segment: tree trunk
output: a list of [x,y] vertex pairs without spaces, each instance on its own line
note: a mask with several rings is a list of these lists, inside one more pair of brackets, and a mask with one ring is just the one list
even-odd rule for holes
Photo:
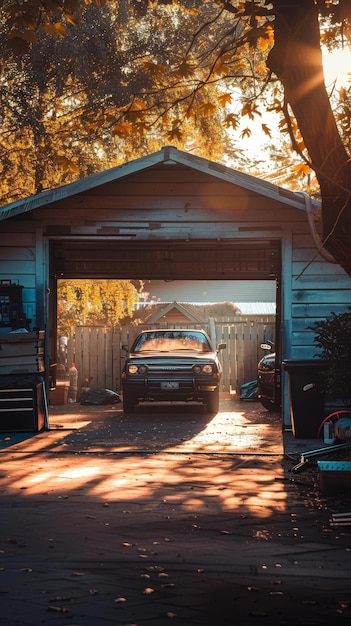
[[275,0],[275,43],[268,59],[268,65],[283,84],[286,101],[290,106],[298,125],[320,186],[322,203],[323,238],[325,247],[351,277],[351,169],[350,160],[341,139],[330,104],[324,81],[318,15],[318,10],[313,0],[296,1]]

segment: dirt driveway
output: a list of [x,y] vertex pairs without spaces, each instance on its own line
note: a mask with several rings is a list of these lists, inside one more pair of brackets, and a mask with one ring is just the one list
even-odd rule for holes
[[50,429],[33,436],[1,435],[0,589],[1,599],[0,624],[8,626],[120,626],[209,625],[224,626],[262,624],[351,624],[351,535],[347,528],[333,528],[330,524],[331,511],[351,510],[349,493],[325,499],[320,494],[315,467],[296,475],[291,472],[304,442],[282,437],[280,415],[267,413],[258,403],[243,403],[223,398],[219,415],[211,419],[198,406],[145,407],[133,416],[124,416],[120,405],[99,407],[72,405],[50,408]]

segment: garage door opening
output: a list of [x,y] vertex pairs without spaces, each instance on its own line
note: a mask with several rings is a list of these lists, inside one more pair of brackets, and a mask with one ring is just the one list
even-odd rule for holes
[[[221,391],[233,397],[239,397],[241,386],[256,378],[258,361],[264,355],[260,344],[270,342],[276,344],[277,281],[223,281],[114,280],[58,279],[57,358],[56,380],[67,383],[70,364],[74,362],[78,372],[77,383],[79,400],[81,389],[88,386],[120,392],[123,366],[127,354],[125,347],[130,346],[140,330],[160,328],[191,328],[204,329],[210,337],[214,347],[225,342],[226,348],[220,355],[222,366]],[[114,323],[115,307],[120,306],[118,299],[127,296],[133,294],[133,311],[131,315],[120,307],[118,323]]]
[[[53,351],[59,344],[59,333],[57,333],[56,297],[58,280],[130,280],[137,286],[142,279],[144,287],[134,311],[137,316],[146,305],[154,314],[153,319],[142,319],[144,324],[180,323],[173,316],[183,314],[182,322],[190,326],[205,326],[197,308],[220,303],[243,304],[268,301],[275,310],[244,311],[239,317],[233,310],[216,324],[217,315],[207,316],[205,322],[216,343],[223,342],[229,347],[220,353],[223,361],[222,393],[224,398],[239,398],[240,385],[256,378],[258,361],[263,354],[259,343],[268,340],[274,341],[279,352],[280,340],[281,296],[280,292],[281,256],[279,240],[251,240],[228,240],[224,242],[207,241],[117,241],[99,240],[75,241],[64,238],[50,241],[52,311]],[[140,328],[133,319],[129,327],[113,328],[80,326],[75,329],[74,339],[67,342],[66,364],[75,363],[78,371],[78,391],[87,382],[95,387],[121,392],[121,374],[126,354],[122,346],[129,345]],[[187,303],[192,309],[184,307]]]
[[[136,285],[142,284],[133,319],[117,327],[81,325],[76,327],[71,336],[62,335],[58,319],[58,346],[62,353],[58,360],[65,365],[64,379],[58,380],[54,394],[60,389],[64,405],[53,404],[53,421],[61,420],[63,425],[84,425],[83,434],[100,425],[109,436],[98,445],[116,450],[125,449],[172,449],[183,452],[188,451],[219,453],[223,451],[253,451],[276,449],[281,438],[280,416],[269,413],[256,401],[240,401],[240,385],[256,378],[258,360],[262,357],[261,343],[270,340],[274,343],[276,337],[277,281],[215,281],[153,280],[129,281]],[[154,404],[142,403],[132,417],[123,413],[123,395],[121,391],[121,374],[127,353],[124,349],[143,328],[204,328],[216,344],[224,342],[228,347],[219,353],[223,369],[219,411],[217,416],[208,415],[202,405],[169,403]],[[122,402],[113,406],[80,405],[80,394],[87,387],[102,390],[106,389],[120,393]],[[68,370],[73,361],[78,371],[76,403],[69,403],[69,388],[66,397],[62,394],[62,384],[69,384]],[[231,302],[236,296],[240,297],[240,302]],[[58,286],[66,279],[58,279]],[[111,436],[114,431],[119,435]]]

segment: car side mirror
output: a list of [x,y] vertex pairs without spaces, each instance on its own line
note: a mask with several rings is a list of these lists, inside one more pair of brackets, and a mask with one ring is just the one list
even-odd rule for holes
[[218,344],[217,349],[218,353],[220,350],[226,349],[227,345],[226,347],[226,343],[220,343],[221,344]]
[[269,343],[263,343],[260,345],[261,349],[268,351],[271,351],[272,349],[272,345]]
[[128,345],[122,345],[122,349],[127,352],[129,352],[129,349]]

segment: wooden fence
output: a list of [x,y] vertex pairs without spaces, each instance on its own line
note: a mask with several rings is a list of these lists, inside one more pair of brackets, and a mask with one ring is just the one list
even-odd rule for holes
[[[77,327],[73,336],[68,339],[67,352],[67,368],[72,361],[78,369],[78,390],[85,385],[85,379],[90,380],[90,386],[94,388],[109,389],[119,392],[121,388],[121,374],[127,353],[123,346],[130,346],[138,333],[142,330],[152,328],[173,328],[175,324],[159,324],[119,327],[121,328],[89,327]],[[210,336],[214,345],[221,343],[226,343],[227,348],[219,353],[223,369],[221,391],[239,394],[240,386],[246,382],[256,379],[258,361],[264,354],[260,347],[261,343],[267,340],[274,341],[275,331],[275,319],[273,315],[258,319],[240,319],[240,321],[217,321],[210,319],[208,324],[202,326]],[[190,328],[196,328],[195,324],[177,324],[177,327]]]

